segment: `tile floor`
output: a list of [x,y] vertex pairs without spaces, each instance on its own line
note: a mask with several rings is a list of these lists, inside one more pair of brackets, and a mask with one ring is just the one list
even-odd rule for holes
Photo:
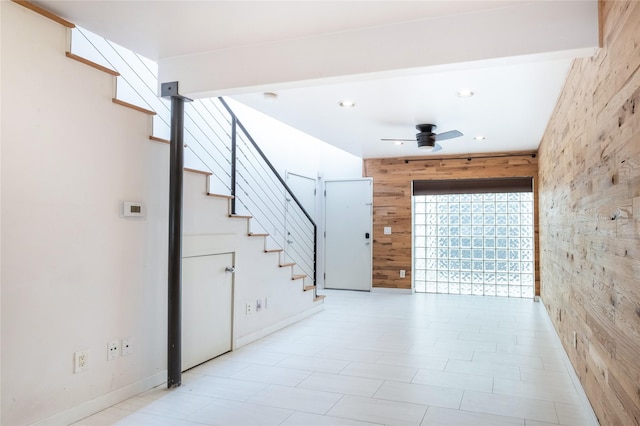
[[251,344],[183,373],[183,386],[170,392],[161,386],[83,420],[78,425],[317,425],[465,425],[482,426],[519,425],[523,426],[564,425],[588,426],[596,424],[581,388],[576,385],[559,342],[542,304],[523,299],[423,294],[402,295],[340,291],[323,291],[327,296],[322,312]]

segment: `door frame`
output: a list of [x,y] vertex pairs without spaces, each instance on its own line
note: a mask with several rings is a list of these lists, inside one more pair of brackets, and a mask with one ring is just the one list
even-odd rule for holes
[[[368,271],[369,290],[359,290],[372,292],[373,288],[373,243],[374,239],[373,232],[373,177],[362,177],[360,178],[351,178],[327,179],[323,181],[323,201],[322,205],[323,213],[322,217],[323,223],[323,274],[326,270],[326,258],[327,260],[326,251],[326,222],[327,218],[326,197],[326,191],[327,183],[359,181],[366,181],[370,182],[370,191],[369,195],[371,200],[370,223],[370,239],[371,243],[370,248],[369,261],[370,267]],[[325,288],[324,273],[322,281],[323,285],[323,289]]]

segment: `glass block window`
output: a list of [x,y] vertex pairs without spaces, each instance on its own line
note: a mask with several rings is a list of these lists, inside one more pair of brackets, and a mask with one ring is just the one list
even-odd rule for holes
[[534,298],[534,263],[533,192],[514,193],[419,195],[413,197],[414,225],[414,284],[417,292]]

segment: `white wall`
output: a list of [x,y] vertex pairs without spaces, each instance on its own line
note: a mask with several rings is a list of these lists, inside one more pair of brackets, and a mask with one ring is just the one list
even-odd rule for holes
[[[0,2],[2,47],[1,174],[1,251],[2,412],[1,425],[27,424],[40,421],[62,425],[165,381],[166,358],[168,146],[148,141],[152,123],[146,115],[111,103],[114,86],[113,77],[64,57],[66,35],[64,28],[11,2]],[[272,296],[275,305],[260,316],[236,318],[235,343],[242,344],[313,309],[312,295],[285,276],[287,271],[274,265],[272,272],[261,274],[251,256],[258,241],[239,243],[237,256],[236,311],[240,311],[245,300]],[[219,232],[227,228],[223,211],[219,222],[204,222],[209,206],[201,214],[192,209],[185,216],[185,233],[195,234]],[[133,354],[107,362],[107,342],[132,336]],[[147,210],[145,219],[124,219],[118,214],[123,200],[144,202]],[[197,182],[190,186],[193,176],[184,180],[190,206],[211,202]],[[89,350],[88,370],[73,374],[73,353],[80,350]],[[283,275],[286,281],[276,283],[276,275]]]
[[[2,189],[2,344],[3,350],[2,369],[2,424],[28,424],[89,401],[158,376],[161,382],[166,365],[166,276],[167,180],[168,154],[166,148],[148,142],[149,117],[111,103],[114,80],[108,75],[64,57],[66,36],[64,28],[11,2],[2,2]],[[107,362],[107,342],[125,337],[134,337],[134,354]],[[122,200],[143,201],[149,211],[145,220],[126,220],[118,217]],[[73,375],[73,353],[80,350],[89,350],[88,371]]]
[[310,177],[315,177],[321,172],[323,179],[330,179],[362,177],[362,159],[326,143],[272,118],[243,104],[227,97],[227,102],[273,164],[282,175],[287,171]]
[[[233,338],[235,347],[239,347],[255,339],[263,329],[272,330],[282,326],[290,319],[318,306],[313,303],[313,291],[303,292],[303,280],[292,280],[291,267],[279,268],[279,253],[264,253],[264,237],[247,237],[247,220],[226,217],[229,202],[225,199],[205,196],[206,181],[203,175],[185,172],[184,179],[185,184],[184,203],[184,222],[183,231],[184,235],[206,235],[235,234],[236,246],[232,248],[235,252],[234,301],[234,323]],[[264,298],[270,298],[270,303],[268,308],[250,315],[246,315],[246,303],[255,303],[258,298],[264,302]],[[212,216],[220,219],[214,221],[210,220]]]

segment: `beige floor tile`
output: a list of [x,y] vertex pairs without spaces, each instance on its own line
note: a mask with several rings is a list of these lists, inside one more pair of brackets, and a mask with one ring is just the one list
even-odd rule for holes
[[429,407],[421,426],[525,426],[525,420],[513,417],[502,416],[443,408],[439,407]]
[[437,387],[433,386],[410,383],[406,383],[386,381],[373,396],[374,398],[402,402],[425,405],[457,409],[460,407],[463,391],[458,389]]
[[300,388],[358,396],[371,397],[380,387],[385,382],[382,380],[358,377],[323,373],[315,373],[309,377],[298,386]]
[[401,426],[419,425],[423,418],[427,408],[426,406],[420,405],[358,397],[345,396],[329,411],[328,415],[333,416],[388,425]]
[[553,423],[558,421],[555,408],[552,402],[534,399],[503,395],[499,395],[473,391],[465,391],[460,409],[462,410],[528,419],[548,422]]
[[403,425],[546,426],[550,425],[595,426],[591,409],[582,405],[583,389],[574,383],[571,370],[567,369],[566,357],[542,305],[519,299],[423,294],[403,295],[323,290],[327,296],[321,312],[233,352],[224,355],[184,373],[181,387],[170,391],[160,386],[78,422],[82,426],[121,425],[159,425],[188,426],[207,424],[280,424],[284,426],[330,426]]

